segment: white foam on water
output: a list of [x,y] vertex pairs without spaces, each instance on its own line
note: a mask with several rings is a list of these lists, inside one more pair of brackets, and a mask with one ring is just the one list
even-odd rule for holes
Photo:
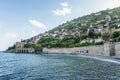
[[80,55],[78,56],[83,57],[95,59],[102,61],[109,62],[113,63],[120,64],[120,62],[114,59],[106,57],[98,56],[88,56],[84,55]]

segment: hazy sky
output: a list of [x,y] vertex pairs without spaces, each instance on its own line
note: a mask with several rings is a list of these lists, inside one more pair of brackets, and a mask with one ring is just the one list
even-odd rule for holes
[[13,45],[16,41],[20,41],[22,39],[26,39],[36,35],[42,33],[55,27],[58,25],[75,18],[88,14],[109,8],[118,7],[120,3],[120,0],[0,0],[0,39],[0,50],[4,50],[8,48],[6,47]]

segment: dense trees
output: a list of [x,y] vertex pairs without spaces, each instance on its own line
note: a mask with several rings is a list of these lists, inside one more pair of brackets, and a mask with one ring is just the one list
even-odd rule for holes
[[8,50],[10,50],[15,49],[15,45],[8,47],[7,51]]
[[[109,41],[110,37],[111,38],[116,42],[120,41],[120,31],[116,31],[110,35],[109,33],[103,33],[101,36],[101,33],[95,33],[97,34],[94,33],[94,37],[92,37],[93,35],[87,34],[83,34],[79,36],[72,36],[70,35],[66,36],[65,35],[63,39],[55,38],[46,37],[42,37],[38,42],[37,44],[29,44],[29,43],[24,45],[24,48],[32,48],[30,47],[35,48],[36,51],[42,51],[43,46],[44,47],[51,48],[66,48],[64,47],[68,48],[79,47],[83,46],[96,45],[100,45],[104,43],[105,42],[101,42],[95,43],[95,41],[91,42],[89,42],[81,43],[82,40],[93,39],[93,40],[99,37],[102,37],[103,40],[108,41]],[[8,50],[15,49],[15,45],[13,46],[8,48]]]
[[120,36],[120,32],[117,32],[117,31],[113,33],[113,38],[118,38]]
[[42,51],[42,47],[41,44],[36,44],[35,46],[35,50],[38,51]]
[[102,35],[102,39],[106,41],[109,41],[110,35],[109,33],[103,33]]
[[116,31],[111,34],[107,33],[102,34],[102,38],[106,41],[109,41],[110,38],[113,39],[114,42],[119,42],[120,40],[120,31]]
[[[94,39],[94,37],[92,37],[92,35],[89,36],[88,34],[83,34],[79,36],[73,36],[67,35],[69,36],[64,36],[64,38],[62,39],[53,38],[43,37],[38,41],[38,44],[41,44],[42,47],[53,48],[57,48],[55,47],[60,48],[64,48],[65,47],[70,48],[75,47],[86,46],[93,45],[97,45],[97,43],[93,42],[91,42],[79,43],[83,40],[85,40],[89,38],[93,38]],[[95,34],[94,32],[94,36],[98,37],[98,36],[102,36],[101,35],[100,33]],[[104,44],[102,43],[98,43],[98,45],[100,44]]]
[[62,47],[62,48],[65,47],[69,48],[76,47],[84,46],[95,45],[100,45],[104,43],[103,41],[99,42],[94,42],[96,41],[90,42],[81,43],[82,40],[87,40],[91,39],[94,40],[100,37],[105,41],[109,41],[111,38],[116,42],[120,41],[120,31],[115,31],[115,32],[110,34],[107,32],[102,34],[98,32],[99,33],[96,33],[92,30],[90,30],[88,34],[84,34],[77,36],[73,36],[67,35],[69,36],[64,36],[64,38],[62,39],[57,38],[59,39],[55,38],[57,39],[54,38],[47,38],[45,37],[41,38],[39,42],[37,43],[41,44],[42,47],[47,47],[52,48],[56,47],[54,48],[59,47],[57,48]]
[[113,33],[112,37],[115,42],[119,42],[120,40],[120,31],[117,31]]

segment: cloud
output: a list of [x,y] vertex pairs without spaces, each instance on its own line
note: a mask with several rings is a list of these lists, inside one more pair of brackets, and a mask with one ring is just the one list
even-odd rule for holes
[[62,6],[62,9],[58,9],[52,10],[52,13],[59,16],[65,16],[69,14],[71,14],[72,10],[70,6],[69,8],[69,4],[67,2],[63,2],[59,4]]
[[69,6],[68,2],[63,2],[59,4],[64,7],[68,7]]
[[17,38],[18,37],[17,33],[10,32],[6,32],[8,33],[5,33],[5,37],[8,38]]
[[42,23],[36,20],[29,20],[29,23],[32,25],[37,27],[41,29],[45,29],[46,28],[45,24]]
[[55,15],[62,16],[64,16],[68,14],[71,14],[71,8],[64,8],[62,9],[57,9],[52,11]]
[[120,6],[120,0],[110,0],[112,1],[108,1],[110,2],[106,4],[107,7],[112,8]]

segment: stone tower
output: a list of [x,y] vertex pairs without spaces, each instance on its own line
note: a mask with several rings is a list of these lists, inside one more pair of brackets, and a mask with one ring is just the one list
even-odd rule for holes
[[111,41],[110,42],[104,43],[104,55],[107,56],[116,56],[115,45],[115,43]]

